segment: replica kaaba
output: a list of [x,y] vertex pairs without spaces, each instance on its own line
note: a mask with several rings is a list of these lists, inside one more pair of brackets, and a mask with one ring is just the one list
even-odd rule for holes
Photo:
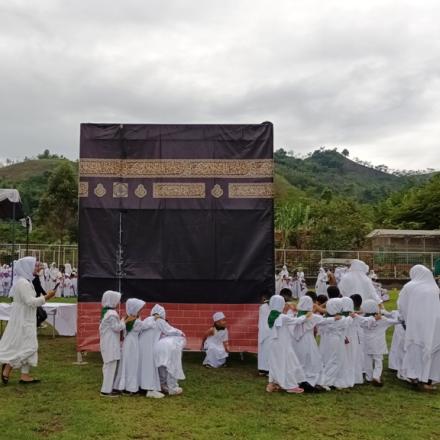
[[81,320],[81,311],[86,310],[86,303],[99,303],[104,290],[117,290],[123,293],[123,301],[130,297],[137,297],[150,303],[235,305],[256,304],[263,293],[274,293],[273,173],[273,127],[271,123],[247,125],[81,124],[80,173],[79,307],[78,334],[81,340]]

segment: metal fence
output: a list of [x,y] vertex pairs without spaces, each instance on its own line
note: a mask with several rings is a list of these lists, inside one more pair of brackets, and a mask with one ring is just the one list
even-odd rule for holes
[[[440,252],[408,252],[386,251],[364,251],[319,250],[275,249],[276,270],[279,271],[285,263],[290,272],[301,266],[307,277],[316,277],[320,267],[323,266],[331,268],[339,265],[350,264],[352,259],[360,259],[370,266],[380,278],[395,279],[408,279],[410,267],[416,264],[423,264],[433,270],[436,259],[440,259]],[[14,256],[12,256],[12,244],[0,244],[0,264],[10,263],[14,259],[29,255],[35,256],[38,260],[49,264],[55,262],[57,266],[68,262],[74,267],[78,267],[78,246],[71,245],[30,244],[27,253],[26,244],[15,244]]]
[[422,264],[432,269],[437,259],[440,259],[440,252],[408,252],[386,251],[363,251],[307,250],[285,249],[275,249],[276,267],[276,271],[280,270],[284,263],[288,267],[289,271],[293,271],[299,267],[301,267],[307,277],[316,277],[321,266],[332,268],[341,265],[349,265],[352,259],[360,259],[370,266],[377,274],[380,279],[405,279],[409,278],[409,271],[414,264]]
[[39,244],[29,244],[28,248],[25,244],[15,244],[15,247],[11,244],[0,244],[0,264],[10,264],[13,259],[21,258],[25,256],[33,256],[42,262],[50,263],[55,262],[58,267],[62,264],[69,263],[74,267],[78,267],[78,245],[61,245]]

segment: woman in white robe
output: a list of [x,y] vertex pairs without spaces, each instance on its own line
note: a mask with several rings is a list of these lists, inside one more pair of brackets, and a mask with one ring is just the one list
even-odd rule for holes
[[325,269],[321,267],[318,274],[317,280],[315,286],[317,296],[322,295],[328,296],[327,293],[327,282],[328,280],[327,275]]
[[374,300],[378,304],[382,304],[382,300],[377,293],[372,281],[367,275],[369,268],[362,260],[353,260],[349,269],[348,272],[343,275],[341,280],[338,285],[339,288],[342,295],[349,297],[355,294],[358,294],[362,296],[362,300],[365,301],[370,299]]
[[271,310],[268,320],[268,324],[271,331],[269,350],[269,382],[266,388],[267,393],[282,389],[289,393],[293,393],[298,394],[304,391],[298,384],[305,382],[305,377],[304,372],[293,348],[292,339],[292,327],[301,324],[305,321],[306,316],[296,318],[283,313],[285,308],[285,301],[283,297],[279,295],[275,295],[270,298],[269,306]]
[[267,375],[269,370],[268,356],[269,340],[271,332],[268,326],[268,318],[270,311],[268,301],[264,301],[259,308],[258,335],[258,370],[260,375]]
[[397,306],[406,326],[404,346],[405,351],[399,372],[400,376],[423,383],[426,390],[430,389],[429,381],[440,382],[440,306],[439,289],[430,270],[422,265],[415,265],[410,271],[411,281],[404,286],[400,293]]
[[36,297],[36,293],[32,283],[36,262],[35,257],[26,257],[14,262],[14,283],[11,290],[14,299],[11,310],[9,321],[0,342],[0,363],[3,364],[2,369],[2,381],[5,386],[8,382],[12,369],[21,368],[21,376],[20,383],[28,383],[39,382],[29,375],[30,367],[37,367],[38,359],[38,345],[36,321],[36,309],[54,296],[54,292],[50,291],[44,296]]
[[117,385],[115,388],[129,395],[137,393],[139,390],[139,375],[138,371],[139,365],[139,334],[142,329],[142,321],[138,319],[140,311],[144,307],[145,303],[144,301],[134,298],[129,298],[126,303],[126,312],[129,317],[137,317],[134,321],[126,324],[125,337],[122,348],[120,375],[118,372]]
[[157,304],[152,308],[149,317],[145,318],[142,323],[142,330],[139,339],[139,347],[140,351],[139,360],[139,382],[141,390],[146,391],[146,397],[153,398],[163,398],[164,394],[161,391],[161,386],[158,368],[155,362],[154,355],[154,348],[161,337],[170,336],[180,336],[182,333],[170,325],[166,321],[166,310],[161,306]]
[[[321,315],[313,314],[301,324],[293,327],[293,337],[294,335],[293,347],[303,370],[305,375],[305,380],[313,387],[320,384],[323,367],[322,359],[319,350],[314,334],[314,329],[316,325],[324,319]],[[298,312],[297,317],[300,317],[312,313],[313,309],[313,301],[311,297],[307,296],[303,296],[299,301],[297,306]]]
[[115,310],[120,302],[121,293],[113,291],[107,291],[103,293],[102,301],[101,320],[99,328],[100,338],[100,349],[103,361],[103,383],[101,389],[101,396],[108,397],[114,397],[119,395],[112,392],[118,365],[121,355],[121,346],[120,339],[121,333],[125,328],[125,322],[119,318],[118,312]]

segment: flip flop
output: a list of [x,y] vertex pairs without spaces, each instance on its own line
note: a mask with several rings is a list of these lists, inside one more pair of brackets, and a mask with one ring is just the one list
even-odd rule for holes
[[20,379],[19,382],[19,384],[28,384],[39,383],[42,381],[39,379],[33,379],[29,381],[24,380]]

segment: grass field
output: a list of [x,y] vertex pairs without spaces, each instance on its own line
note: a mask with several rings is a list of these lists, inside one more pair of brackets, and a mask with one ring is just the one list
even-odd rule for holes
[[256,376],[256,357],[247,353],[242,361],[237,353],[232,355],[229,369],[207,370],[201,366],[202,353],[184,353],[184,368],[188,379],[180,383],[184,389],[184,395],[157,400],[147,399],[143,396],[129,397],[107,400],[99,396],[101,381],[101,361],[99,353],[90,353],[87,357],[88,364],[83,366],[72,365],[75,360],[75,338],[50,338],[50,329],[46,329],[47,334],[40,335],[40,364],[34,372],[43,382],[37,385],[19,386],[17,372],[12,376],[9,386],[0,388],[0,439],[21,440],[54,439],[250,439],[327,439],[335,438],[356,439],[440,439],[440,393],[426,394],[414,390],[408,385],[399,381],[385,369],[385,386],[380,389],[365,385],[348,390],[312,395],[289,395],[285,393],[265,393],[266,380]]

